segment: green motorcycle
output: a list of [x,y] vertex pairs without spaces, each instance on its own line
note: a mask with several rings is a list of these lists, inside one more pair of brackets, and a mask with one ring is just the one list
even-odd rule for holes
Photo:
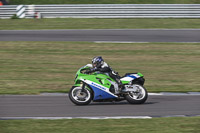
[[69,93],[69,97],[72,102],[77,105],[88,105],[91,101],[96,102],[106,102],[119,101],[126,100],[131,104],[141,104],[145,102],[147,100],[148,96],[147,90],[143,86],[145,81],[144,76],[140,73],[129,73],[125,74],[120,80],[124,86],[121,90],[115,80],[110,77],[109,74],[104,74],[99,72],[95,72],[91,74],[87,74],[86,71],[87,71],[91,68],[86,65],[82,67],[77,71],[75,79],[75,83],[73,87],[71,88]]

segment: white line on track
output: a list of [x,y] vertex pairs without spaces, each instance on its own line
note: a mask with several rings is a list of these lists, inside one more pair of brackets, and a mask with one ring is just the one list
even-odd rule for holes
[[109,117],[107,116],[91,117],[0,117],[0,120],[21,120],[30,119],[45,120],[53,120],[68,119],[90,119],[94,120],[103,119],[145,119],[160,118],[176,117],[200,117],[200,115],[193,115],[189,116],[185,115],[171,115],[167,116],[157,116],[153,117],[149,116],[113,116]]
[[[149,96],[200,96],[200,92],[194,92],[180,93],[165,92],[162,92],[158,93],[148,93]],[[9,95],[11,94],[0,95],[1,96],[68,96],[68,93],[42,93],[38,95]]]
[[161,92],[159,93],[148,93],[148,95],[153,95],[151,96],[157,95],[170,96],[181,96],[194,95],[200,95],[200,92],[191,92],[183,93],[179,93],[165,92]]
[[6,120],[21,119],[46,119],[51,120],[66,119],[150,119],[153,117],[145,116],[117,116],[109,117],[105,116],[102,116],[98,117],[0,117],[0,120]]
[[[153,42],[147,42],[133,41],[94,41],[94,43],[155,43]],[[158,43],[200,43],[200,42],[155,42]]]
[[135,42],[129,41],[131,42],[127,41],[94,41],[94,43],[151,43],[149,42]]
[[[154,96],[158,95],[159,96],[163,95],[164,96],[174,96],[172,95],[176,96],[181,95],[179,96],[188,95],[200,95],[200,92],[194,92],[180,93],[165,92],[161,92],[159,93],[148,93],[148,95]],[[42,93],[39,95],[44,96],[68,96],[68,93]]]

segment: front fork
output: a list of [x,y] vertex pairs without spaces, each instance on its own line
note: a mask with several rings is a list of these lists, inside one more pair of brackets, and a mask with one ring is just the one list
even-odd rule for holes
[[82,87],[81,92],[84,92],[86,83],[82,82],[81,89]]

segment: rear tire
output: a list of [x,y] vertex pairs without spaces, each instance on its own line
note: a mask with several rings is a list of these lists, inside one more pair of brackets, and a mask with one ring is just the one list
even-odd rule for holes
[[131,104],[142,104],[147,100],[148,96],[147,90],[141,85],[137,84],[135,84],[133,85],[137,87],[137,91],[135,92],[128,92],[128,93],[125,97],[127,101]]
[[85,88],[83,92],[82,93],[82,88],[78,86],[78,87],[76,86],[71,88],[69,93],[69,97],[72,102],[77,105],[87,105],[91,102],[92,98],[92,94],[90,90],[89,92],[89,90]]

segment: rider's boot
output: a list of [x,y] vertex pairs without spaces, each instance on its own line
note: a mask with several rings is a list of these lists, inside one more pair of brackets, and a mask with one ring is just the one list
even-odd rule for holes
[[122,89],[123,90],[124,89],[124,85],[122,84],[121,80],[117,80],[119,91],[120,93]]

